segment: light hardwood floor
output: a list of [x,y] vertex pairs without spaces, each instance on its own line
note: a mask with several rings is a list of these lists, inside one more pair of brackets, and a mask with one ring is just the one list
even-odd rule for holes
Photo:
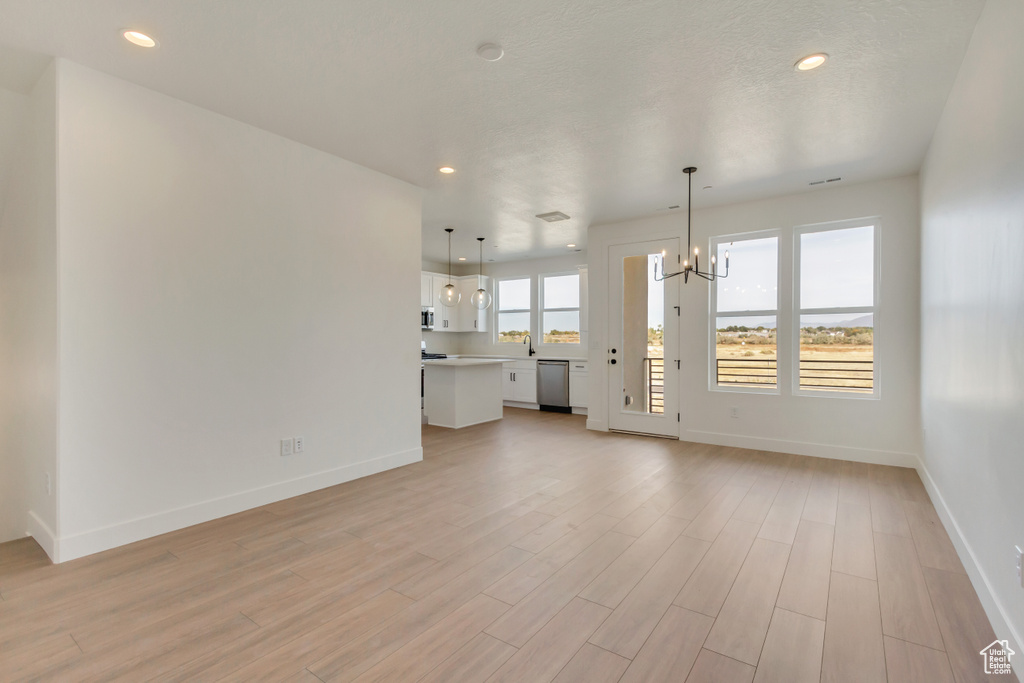
[[454,431],[425,426],[423,462],[53,567],[30,538],[0,546],[0,679],[98,681],[508,681],[521,682],[781,681],[932,682],[986,680],[978,651],[996,638],[917,474],[912,470],[586,431],[582,417],[509,409],[501,422]]

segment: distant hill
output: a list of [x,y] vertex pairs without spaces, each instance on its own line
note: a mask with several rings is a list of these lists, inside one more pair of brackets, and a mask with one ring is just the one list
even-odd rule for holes
[[868,314],[845,321],[834,323],[830,326],[835,327],[844,327],[848,328],[853,327],[873,327],[873,314]]

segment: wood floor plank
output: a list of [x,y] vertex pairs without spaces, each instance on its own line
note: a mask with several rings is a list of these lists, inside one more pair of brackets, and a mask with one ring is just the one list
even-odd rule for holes
[[870,500],[872,519],[872,527],[875,532],[911,538],[911,532],[896,486],[875,484],[870,487]]
[[952,543],[932,504],[910,501],[903,501],[903,505],[921,566],[958,573],[967,573]]
[[834,526],[836,522],[836,516],[839,494],[839,487],[841,467],[841,461],[820,459],[816,459],[812,468],[813,475],[802,515],[804,519]]
[[795,612],[824,621],[826,616],[833,549],[834,527],[805,519],[800,522],[777,602],[779,608]]
[[904,683],[955,683],[946,653],[885,636],[884,641],[886,664],[889,680]]
[[684,536],[679,537],[620,603],[591,639],[593,644],[630,659],[634,657],[660,621],[675,597],[710,546],[709,542]]
[[832,568],[835,571],[872,580],[876,579],[875,553],[869,505],[841,501],[838,505],[833,551]]
[[611,612],[607,608],[575,597],[531,638],[492,676],[488,679],[488,683],[521,683],[527,681],[534,683],[552,681]]
[[790,552],[790,546],[758,538],[754,542],[703,647],[756,667],[772,616]]
[[[990,681],[996,677],[985,675],[980,662],[980,651],[995,640],[996,636],[969,578],[964,574],[925,568],[924,573],[928,592],[935,610],[945,649],[955,680],[959,683],[978,681]],[[1015,671],[1019,670],[1018,666],[1014,666]]]
[[818,683],[821,671],[822,651],[825,629],[825,621],[781,609],[776,609],[769,628],[755,674],[755,683]]
[[755,674],[755,668],[751,666],[709,650],[703,649],[700,653],[689,675],[686,679],[686,683],[751,683]]
[[712,545],[673,602],[678,606],[716,618],[755,539],[760,524],[733,519],[728,522],[719,536]]
[[793,543],[806,499],[810,484],[810,474],[796,474],[786,481],[782,486],[766,516],[758,534],[758,538],[789,544]]
[[828,607],[821,675],[821,683],[840,683],[851,680],[853,676],[864,683],[886,683],[886,666],[883,648],[877,584],[871,580],[839,573],[833,573],[829,590]]
[[314,662],[305,662],[307,668],[324,681],[351,681],[438,622],[510,570],[530,557],[529,553],[510,546],[391,618],[381,628],[348,642]]
[[733,518],[738,520],[756,523],[760,526],[764,521],[783,483],[783,476],[763,474],[757,478],[738,507],[734,512]]
[[605,606],[614,609],[677,539],[689,523],[685,520],[665,515],[631,545],[585,588],[579,593],[580,597]]
[[745,485],[726,484],[701,512],[686,528],[684,533],[689,536],[713,542],[729,520],[746,495],[750,488],[750,483]]
[[[980,649],[996,637],[915,470],[590,431],[585,417],[506,408],[504,420],[457,430],[422,428],[423,461],[54,566],[31,538],[0,545],[0,680],[149,681],[169,682],[274,680],[299,682],[368,680],[481,681],[491,678],[522,681],[616,680],[739,681],[804,678],[819,639],[812,627],[825,611],[821,680],[910,681],[981,681]],[[826,531],[834,523],[831,554]]]
[[630,664],[629,660],[587,643],[585,643],[554,679],[554,683],[617,683]]
[[671,605],[662,619],[637,654],[621,679],[620,683],[672,683],[686,680],[699,654],[714,620],[708,616]]
[[409,598],[389,590],[378,593],[350,593],[345,598],[307,609],[302,613],[261,628],[249,635],[235,640],[229,645],[163,673],[155,679],[160,683],[190,683],[197,680],[218,680],[231,676],[236,680],[251,680],[257,673],[267,678],[288,676],[303,668],[306,661],[314,661],[334,649],[334,643],[355,638],[377,627],[414,602]]
[[634,538],[613,532],[609,532],[520,601],[487,629],[487,633],[516,647],[521,647],[541,629],[545,624],[634,542]]
[[413,681],[423,676],[477,636],[491,623],[508,609],[508,605],[486,595],[479,594],[357,678],[358,683],[376,683],[399,680]]
[[518,649],[484,633],[480,633],[475,638],[428,673],[417,683],[451,683],[455,681],[462,683],[481,683],[487,679],[515,653]]
[[414,599],[420,599],[432,592],[524,536],[546,523],[551,518],[540,513],[530,512],[497,529],[468,545],[393,587],[397,591]]
[[554,544],[534,556],[486,589],[486,593],[512,606],[535,589],[615,526],[619,520],[615,518],[599,513],[588,520],[564,536],[559,543]]
[[[874,542],[878,572],[878,588],[883,634],[935,649],[943,649],[943,641],[915,549],[903,538],[875,533]],[[987,640],[981,647],[991,642]]]

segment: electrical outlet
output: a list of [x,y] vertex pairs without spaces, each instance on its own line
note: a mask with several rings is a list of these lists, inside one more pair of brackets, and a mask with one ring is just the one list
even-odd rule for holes
[[732,407],[731,409],[730,407],[730,417],[733,418],[739,418],[738,410],[736,407]]
[[304,437],[294,437],[294,446],[293,451],[295,454],[304,453]]
[[289,456],[293,454],[293,448],[294,446],[293,439],[290,438],[281,440],[281,447],[280,456]]
[[1020,583],[1021,587],[1024,587],[1024,550],[1022,550],[1021,546],[1015,546],[1016,556],[1016,570],[1018,582]]

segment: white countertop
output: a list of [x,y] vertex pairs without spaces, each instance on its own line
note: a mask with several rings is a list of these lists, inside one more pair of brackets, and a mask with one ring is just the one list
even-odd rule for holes
[[449,366],[468,366],[492,364],[501,364],[508,359],[494,358],[447,358],[445,359],[426,359],[422,360],[422,365]]

